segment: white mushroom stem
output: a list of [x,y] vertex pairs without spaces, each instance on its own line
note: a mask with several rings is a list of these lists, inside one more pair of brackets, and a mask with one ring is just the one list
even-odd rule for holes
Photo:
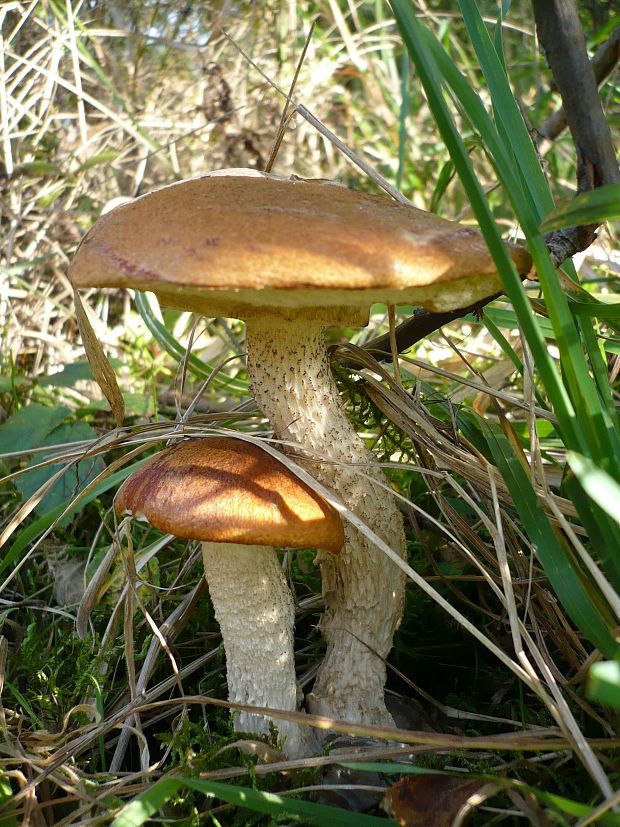
[[[210,542],[203,542],[202,547],[205,573],[216,617],[220,626],[226,655],[227,678],[230,702],[297,712],[299,707],[294,658],[294,604],[276,553],[270,547]],[[273,722],[288,758],[305,757],[313,753],[315,737],[311,728],[280,719]],[[270,734],[270,719],[265,716],[243,712],[234,712],[234,727],[236,731]]]
[[[370,526],[392,548],[404,558],[406,549],[402,518],[393,497],[379,483],[385,484],[385,478],[375,458],[355,432],[347,418],[332,377],[325,347],[323,322],[303,319],[292,322],[265,315],[262,319],[252,318],[247,322],[247,353],[250,384],[258,404],[269,419],[278,437],[295,442],[312,454],[324,458],[324,462],[309,461],[304,463],[317,480],[336,493],[346,506]],[[326,609],[321,622],[321,629],[327,644],[327,652],[307,703],[311,712],[354,722],[389,725],[393,723],[384,703],[385,659],[392,646],[393,635],[400,621],[404,599],[404,574],[350,524],[345,524],[345,548],[336,556],[319,552]]]

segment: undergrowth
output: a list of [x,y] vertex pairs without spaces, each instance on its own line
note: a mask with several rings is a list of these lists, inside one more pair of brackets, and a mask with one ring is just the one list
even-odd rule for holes
[[[232,429],[263,440],[270,429],[251,401],[243,359],[243,326],[233,320],[200,320],[186,361],[194,318],[137,295],[84,291],[91,321],[118,377],[127,413],[118,430],[83,355],[66,270],[80,239],[104,208],[160,185],[221,167],[264,167],[276,134],[284,99],[248,60],[287,91],[312,20],[316,25],[293,97],[418,206],[471,223],[476,181],[484,189],[489,216],[474,210],[492,248],[493,219],[506,238],[535,233],[553,198],[565,202],[574,190],[575,160],[567,132],[543,149],[550,192],[510,143],[514,101],[484,78],[485,40],[477,41],[474,3],[394,4],[401,28],[383,3],[292,3],[191,4],[25,3],[14,1],[0,7],[1,216],[0,311],[0,532],[1,824],[190,824],[293,824],[452,823],[465,779],[479,797],[468,823],[617,824],[619,679],[587,685],[591,666],[617,663],[617,525],[603,499],[617,495],[614,459],[603,451],[617,436],[618,316],[613,314],[619,267],[616,228],[610,222],[579,262],[579,295],[565,287],[574,338],[564,344],[554,320],[555,295],[537,281],[526,282],[521,306],[515,292],[417,342],[399,359],[400,381],[389,361],[376,361],[364,345],[387,330],[387,308],[374,307],[369,329],[330,332],[334,371],[350,417],[383,464],[406,521],[409,567],[430,589],[408,582],[405,611],[388,664],[388,703],[400,731],[352,742],[337,726],[322,755],[290,767],[273,737],[269,744],[234,732],[226,702],[225,659],[196,544],[172,538],[137,522],[114,524],[113,494],[135,464],[179,433],[176,421],[193,405],[182,432],[194,435]],[[511,85],[534,131],[559,105],[536,45],[528,3],[513,2],[500,41]],[[340,179],[352,187],[376,191],[378,184],[349,165],[328,134],[297,113],[288,124],[275,166],[277,173]],[[283,562],[296,599],[296,654],[299,683],[307,693],[325,648],[317,625],[323,608],[319,573],[311,551],[283,551]],[[592,51],[609,35],[618,18],[592,21],[584,4],[582,18]],[[602,100],[617,133],[618,69],[602,86]],[[510,192],[507,158],[522,160],[519,192]],[[139,604],[128,597],[128,559],[136,563]],[[497,33],[495,4],[480,4],[491,38]],[[568,420],[589,429],[589,440],[572,440]],[[169,651],[163,653],[144,611],[165,634]],[[457,129],[438,129],[447,100]],[[548,368],[532,357],[534,329]],[[571,379],[569,361],[578,352],[584,370]],[[468,97],[469,91],[492,116],[488,125]],[[120,749],[122,725],[136,712],[126,744]],[[103,575],[94,596],[84,590],[97,570]],[[577,413],[573,420],[558,402],[565,392]],[[194,605],[182,621],[172,615],[184,600]],[[132,704],[131,684],[143,676],[144,686]],[[580,549],[595,558],[596,580]]]

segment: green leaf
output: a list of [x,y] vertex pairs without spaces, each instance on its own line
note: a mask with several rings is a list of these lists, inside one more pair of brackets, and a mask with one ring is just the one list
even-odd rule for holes
[[[80,421],[67,421],[73,414],[66,406],[50,407],[34,403],[20,409],[0,427],[0,453],[21,451],[26,452],[32,448],[51,447],[61,444],[86,441],[95,438],[96,434],[87,423]],[[104,468],[103,460],[97,456],[79,463],[58,480],[36,507],[36,513],[44,513],[59,506]],[[26,500],[58,470],[59,463],[67,463],[60,455],[58,462],[38,468],[16,478],[15,485]],[[34,467],[54,455],[50,453],[39,453],[28,462],[27,468]]]
[[106,164],[117,159],[120,154],[118,150],[105,150],[88,158],[80,167],[80,172],[102,164]]
[[[88,360],[82,360],[71,364],[65,365],[61,371],[41,377],[38,381],[40,386],[45,387],[73,387],[77,381],[86,380],[95,381]],[[123,363],[118,359],[110,359],[111,365],[116,368],[121,367]]]
[[[36,513],[42,513],[63,503],[102,471],[105,466],[101,457],[91,457],[78,463],[59,479],[35,508]],[[80,421],[63,423],[47,436],[41,445],[47,446],[86,441],[95,438],[96,434],[87,423]],[[26,500],[57,471],[60,463],[67,463],[61,458],[58,463],[35,469],[16,479],[16,486]],[[28,463],[28,468],[36,465],[49,458],[51,454],[39,454]]]
[[66,419],[72,415],[70,409],[64,406],[46,406],[35,402],[21,408],[8,419],[0,428],[0,454],[22,451],[41,446],[48,435]]
[[2,811],[0,815],[0,827],[16,827],[17,823],[17,817],[12,813],[15,805],[11,806],[11,800],[13,797],[13,792],[10,781],[7,776],[0,775],[0,807]]
[[620,484],[604,470],[599,467],[588,458],[574,452],[568,452],[567,459],[569,464],[584,489],[589,495],[616,523],[620,526]]
[[11,393],[21,387],[32,384],[32,380],[26,377],[14,375],[8,376],[0,375],[0,393]]
[[147,790],[123,808],[112,823],[111,827],[139,827],[148,819],[184,785],[211,798],[216,798],[240,807],[276,817],[287,815],[296,817],[295,822],[323,827],[377,827],[396,824],[393,820],[364,814],[349,812],[343,809],[278,795],[249,788],[191,778],[175,778],[168,777],[150,785]]
[[593,665],[590,669],[588,674],[587,693],[590,698],[603,705],[614,709],[620,712],[620,661],[615,661],[600,662]]
[[20,531],[7,553],[0,560],[0,574],[17,560],[25,548],[34,540],[51,526],[67,508],[66,519],[108,490],[118,485],[131,473],[143,464],[144,459],[110,475],[78,501],[72,503],[66,501],[47,512]]
[[34,161],[23,164],[14,171],[17,173],[21,173],[30,177],[35,177],[44,176],[50,174],[62,174],[62,169],[59,165],[45,161]]
[[560,206],[548,214],[540,226],[541,232],[546,232],[567,227],[579,226],[602,223],[607,220],[614,220],[620,218],[620,184],[608,184],[587,192],[581,193],[576,196],[568,203]]

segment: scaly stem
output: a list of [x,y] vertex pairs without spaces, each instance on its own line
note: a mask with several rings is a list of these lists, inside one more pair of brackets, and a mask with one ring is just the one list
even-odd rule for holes
[[[324,461],[306,460],[304,464],[317,480],[330,489],[392,548],[404,557],[406,549],[402,518],[393,497],[379,483],[385,484],[385,478],[373,455],[365,446],[348,421],[332,377],[326,351],[322,321],[303,319],[293,322],[268,316],[247,322],[248,371],[252,390],[259,406],[270,420],[278,438],[296,443]],[[354,722],[389,725],[393,722],[384,703],[385,661],[402,614],[405,576],[372,544],[349,524],[345,524],[345,546],[337,556],[319,552],[326,609],[320,625],[328,648],[308,703],[311,712]]]
[[[275,551],[270,547],[204,542],[202,548],[206,578],[225,647],[229,700],[238,703],[294,711],[298,710],[298,690],[295,673],[294,652],[294,604]],[[297,758],[312,755],[316,747],[315,736],[311,728],[283,720],[274,722],[288,758]],[[270,719],[261,715],[235,712],[234,727],[236,731],[270,734]]]

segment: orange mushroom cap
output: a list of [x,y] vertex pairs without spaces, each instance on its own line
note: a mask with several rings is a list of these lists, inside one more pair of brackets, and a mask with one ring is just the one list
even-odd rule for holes
[[115,498],[115,510],[118,515],[129,513],[138,518],[144,517],[151,525],[183,538],[216,542],[301,548],[314,547],[337,553],[345,542],[341,518],[336,510],[274,457],[254,443],[233,438],[208,437],[187,440],[160,452],[125,480]]
[[[155,292],[164,304],[213,316],[218,315],[246,319],[269,312],[288,318],[311,314],[328,322],[365,323],[372,303],[417,304],[439,311],[467,306],[502,289],[502,281],[480,231],[382,196],[352,190],[332,181],[284,178],[251,170],[225,170],[166,186],[104,214],[85,236],[71,265],[68,276],[75,287],[128,287]],[[532,265],[528,250],[514,245],[507,245],[519,273],[526,273]]]

